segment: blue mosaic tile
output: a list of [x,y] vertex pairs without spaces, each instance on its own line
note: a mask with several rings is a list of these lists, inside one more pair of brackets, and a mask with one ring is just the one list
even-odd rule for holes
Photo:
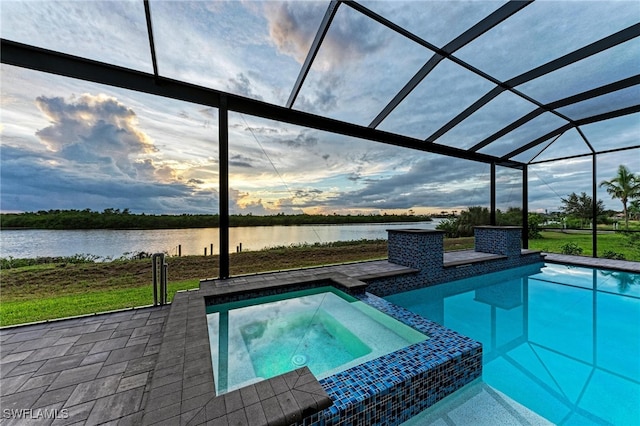
[[502,270],[542,262],[543,258],[537,253],[522,254],[521,248],[521,227],[494,227],[475,227],[476,251],[504,256],[505,258],[480,261],[461,267],[453,268],[445,267],[443,255],[443,244],[444,232],[428,230],[390,230],[388,242],[389,261],[400,265],[417,269],[420,271],[399,276],[379,278],[367,280],[368,286],[366,291],[381,296],[386,296],[398,293]]
[[303,421],[303,425],[374,424],[400,424],[439,400],[481,376],[482,358],[481,344],[419,316],[369,293],[365,293],[357,298],[428,335],[429,339],[394,352],[323,379],[320,383],[334,402],[333,406],[314,416]]
[[506,227],[480,226],[474,228],[475,250],[481,252],[505,255],[509,257],[516,257],[521,255],[521,243],[522,229],[519,227]]

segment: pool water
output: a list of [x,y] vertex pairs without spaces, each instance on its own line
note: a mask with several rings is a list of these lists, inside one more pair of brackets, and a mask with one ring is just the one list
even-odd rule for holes
[[292,292],[283,295],[255,298],[246,301],[207,306],[207,318],[216,392],[220,394],[306,366],[319,380],[362,363],[427,339],[425,335],[349,295],[332,287],[322,287],[317,289]]
[[289,315],[286,321],[281,322],[279,326],[271,326],[271,320],[255,321],[241,328],[241,334],[248,351],[251,355],[252,364],[257,377],[272,377],[289,371],[292,365],[299,367],[313,362],[314,369],[318,371],[327,371],[370,353],[373,350],[331,316],[324,311],[318,312],[305,312]]
[[385,299],[483,343],[483,382],[556,424],[567,425],[607,424],[622,425],[640,424],[640,275],[636,274],[554,264],[518,268],[389,296]]

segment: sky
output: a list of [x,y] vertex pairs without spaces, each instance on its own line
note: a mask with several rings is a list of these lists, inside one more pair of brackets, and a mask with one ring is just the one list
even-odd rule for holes
[[[37,72],[1,64],[0,211],[13,212],[59,209],[127,209],[138,214],[218,213],[218,113],[216,109]],[[229,112],[230,210],[233,214],[318,213],[328,214],[435,213],[489,205],[489,165],[347,137]],[[284,106],[329,2],[308,1],[282,2],[213,1],[175,2],[151,0],[150,5],[160,75]],[[430,59],[432,52],[381,26],[347,6],[341,4],[293,108],[367,126],[402,87]],[[147,72],[152,72],[143,1],[1,1],[0,34],[4,38]],[[640,9],[635,1],[601,2],[536,2],[455,53],[458,58],[504,81],[640,21]],[[380,124],[379,129],[425,139],[494,87],[492,82],[446,59]],[[367,1],[361,3],[437,46],[443,46],[503,4],[496,1],[415,1],[411,2]],[[526,95],[550,102],[640,73],[640,41],[635,39],[518,87]],[[557,211],[562,199],[573,192],[591,194],[591,156],[529,166],[529,211]],[[506,91],[435,142],[466,149],[537,107],[532,102]],[[580,127],[591,144],[598,150],[639,145],[640,117],[635,114]],[[500,156],[567,121],[547,112],[479,152]],[[640,89],[633,87],[564,108],[560,111],[574,120],[639,103]],[[589,152],[579,132],[570,129],[546,149],[522,153],[517,160],[539,160]],[[522,172],[498,167],[497,202],[499,209],[522,206]],[[613,178],[620,163],[640,174],[640,151],[636,149],[598,156],[596,181]],[[599,189],[597,196],[610,209],[621,210],[621,204]]]

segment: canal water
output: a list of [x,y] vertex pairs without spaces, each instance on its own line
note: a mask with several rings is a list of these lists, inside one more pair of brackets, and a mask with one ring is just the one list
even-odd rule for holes
[[[106,259],[114,259],[134,253],[141,252],[153,253],[162,252],[177,256],[180,245],[182,255],[202,255],[207,248],[207,254],[211,253],[212,246],[214,254],[219,253],[219,228],[202,228],[197,229],[142,230],[3,230],[0,234],[0,257],[29,258],[52,256],[71,256],[76,254],[91,255]],[[387,229],[411,228],[434,229],[441,220],[435,219],[431,222],[367,224],[240,227],[230,229],[230,252],[236,252],[241,244],[243,250],[258,250],[269,247],[296,245],[305,243],[309,244],[366,239],[387,239]]]

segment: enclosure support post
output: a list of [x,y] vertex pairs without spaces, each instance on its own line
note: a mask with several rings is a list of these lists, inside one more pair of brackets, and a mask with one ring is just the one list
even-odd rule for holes
[[596,173],[596,161],[597,157],[594,152],[592,155],[592,249],[594,258],[598,257],[597,252],[597,211],[598,213],[597,204],[597,196]]
[[152,274],[153,286],[154,306],[160,305],[161,306],[168,303],[167,292],[167,275],[168,265],[165,261],[165,257],[164,253],[156,253],[152,255]]
[[229,176],[228,153],[228,114],[227,97],[223,94],[220,99],[219,116],[219,215],[220,219],[219,228],[219,278],[224,279],[229,278]]
[[491,181],[490,186],[490,225],[495,226],[496,224],[496,165],[493,161],[490,165],[490,177]]
[[524,165],[522,171],[523,171],[522,178],[522,183],[523,187],[522,196],[522,248],[527,249],[529,248],[528,239],[528,226],[529,228],[528,219],[528,165]]

